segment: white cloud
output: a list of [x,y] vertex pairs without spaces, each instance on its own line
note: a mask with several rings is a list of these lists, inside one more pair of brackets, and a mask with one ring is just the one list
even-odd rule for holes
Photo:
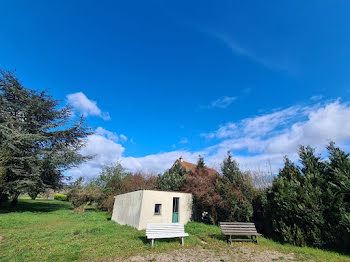
[[221,139],[226,138],[244,136],[246,137],[261,136],[273,131],[278,128],[288,125],[291,121],[299,119],[305,117],[310,108],[308,107],[293,106],[286,109],[263,115],[255,117],[249,118],[244,119],[237,123],[230,122],[222,126],[217,130],[213,132],[200,134],[203,136],[209,138],[217,138]]
[[76,176],[81,175],[88,177],[97,175],[101,166],[120,161],[125,168],[132,171],[142,170],[156,173],[161,172],[170,167],[176,159],[181,156],[187,161],[196,163],[199,154],[204,157],[208,165],[219,170],[221,163],[227,152],[231,151],[235,159],[239,162],[242,169],[259,170],[277,172],[283,163],[283,158],[286,154],[294,161],[298,159],[297,150],[299,145],[310,145],[316,148],[319,153],[324,152],[325,147],[331,140],[340,146],[348,147],[350,140],[350,104],[337,101],[323,105],[310,106],[296,106],[252,118],[243,119],[237,123],[232,122],[211,133],[215,137],[221,140],[215,144],[200,151],[178,150],[168,152],[153,154],[142,157],[123,157],[124,147],[116,142],[113,132],[101,129],[93,135],[88,138],[88,145],[83,150],[83,154],[96,154],[95,158],[78,168],[70,170],[69,174]]
[[308,144],[312,146],[324,146],[331,141],[342,144],[350,140],[350,108],[348,104],[341,104],[338,102],[331,103],[327,105],[309,113],[307,121],[294,123],[288,130],[278,136],[269,139],[267,150],[269,152],[282,152],[280,151],[291,152],[300,144]]
[[281,127],[287,124],[291,121],[296,120],[301,117],[304,117],[310,107],[289,107],[289,108],[271,113],[256,117],[252,118],[248,118],[241,121],[240,125],[243,129],[244,134],[248,136],[258,136],[265,135],[270,132],[279,127]]
[[127,136],[126,136],[122,134],[120,134],[120,139],[124,142],[126,142],[128,140]]
[[[282,110],[274,113],[246,120],[242,120],[240,124],[243,127],[239,134],[235,134],[235,138],[226,139],[209,149],[211,156],[208,160],[215,162],[223,158],[229,149],[241,163],[247,168],[251,165],[251,168],[266,166],[268,159],[275,173],[281,166],[283,161],[283,156],[288,155],[295,161],[297,158],[297,150],[299,145],[310,145],[316,148],[320,153],[324,151],[325,146],[331,141],[335,142],[339,145],[344,145],[350,141],[350,107],[347,103],[342,104],[338,101],[323,106],[313,107],[302,107],[291,109]],[[276,124],[276,119],[283,123],[284,122],[287,126]],[[253,128],[246,128],[251,126],[252,122],[254,127],[261,131],[257,131]],[[300,114],[305,116],[305,119],[300,120]],[[217,135],[222,127],[213,133]],[[282,129],[276,130],[282,126]]]
[[182,156],[186,161],[195,162],[197,161],[198,155],[197,153],[193,153],[186,151],[174,151],[170,152],[148,155],[143,157],[126,157],[122,159],[121,164],[129,170],[133,170],[135,171],[142,170],[146,172],[153,172],[157,173],[162,172],[167,169],[171,167],[175,160]]
[[310,99],[314,101],[317,101],[323,99],[324,96],[322,95],[315,95],[310,98]]
[[212,102],[209,108],[219,108],[223,109],[226,108],[232,104],[232,102],[236,100],[238,98],[234,97],[225,96],[225,97],[220,98]]
[[[99,127],[95,130],[95,134],[105,137],[115,142],[118,142],[119,138],[117,134],[113,132],[107,130],[101,127]],[[122,136],[124,135],[120,135],[120,137]]]
[[95,156],[90,160],[76,168],[70,169],[67,174],[76,178],[80,176],[87,178],[91,178],[98,175],[101,167],[120,161],[125,148],[121,145],[117,143],[119,137],[114,133],[100,127],[96,129],[95,133],[89,136],[86,141],[86,145],[81,151],[82,155],[87,156]]
[[207,133],[202,133],[201,136],[208,138],[223,138],[232,137],[238,134],[238,129],[236,124],[234,123],[227,123],[227,124],[222,126],[217,130],[215,132]]
[[179,143],[180,144],[185,144],[189,143],[189,140],[186,138],[184,138],[180,140]]
[[86,116],[90,115],[94,116],[98,116],[105,120],[110,120],[110,116],[108,112],[102,112],[100,108],[98,107],[96,102],[89,99],[87,97],[84,93],[80,92],[79,92],[67,95],[67,99],[69,104],[77,111],[83,115]]

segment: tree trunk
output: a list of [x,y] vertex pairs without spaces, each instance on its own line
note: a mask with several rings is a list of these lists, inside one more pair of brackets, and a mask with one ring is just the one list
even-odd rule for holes
[[19,198],[20,193],[16,193],[13,198],[11,202],[11,203],[13,206],[17,205],[18,201],[18,196]]

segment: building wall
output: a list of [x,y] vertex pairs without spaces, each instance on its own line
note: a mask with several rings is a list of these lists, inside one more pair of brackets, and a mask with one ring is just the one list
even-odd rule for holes
[[[122,225],[129,225],[141,230],[145,229],[148,223],[172,223],[173,197],[179,197],[179,222],[186,224],[191,219],[192,213],[192,194],[188,193],[172,192],[149,190],[141,190],[116,196],[113,209],[112,220]],[[154,214],[155,204],[161,204],[161,215],[156,215]]]
[[[172,223],[172,218],[173,200],[174,196],[179,198],[179,222],[186,224],[191,219],[192,213],[192,194],[188,193],[173,192],[159,191],[147,190],[143,190],[143,198],[141,210],[141,214],[138,229],[145,229],[148,223]],[[156,215],[154,214],[155,204],[161,204],[161,215]]]
[[122,225],[129,225],[133,227],[138,228],[139,224],[142,202],[142,198],[143,192],[141,189],[141,191],[137,191],[119,195],[115,196],[115,200],[113,210],[112,216],[111,220],[112,220]]

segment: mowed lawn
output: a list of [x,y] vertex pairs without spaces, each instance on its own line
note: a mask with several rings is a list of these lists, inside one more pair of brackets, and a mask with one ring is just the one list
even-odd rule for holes
[[301,248],[288,245],[283,245],[261,237],[258,245],[251,243],[234,243],[231,247],[227,244],[218,227],[193,222],[186,224],[186,231],[191,235],[185,239],[185,247],[182,247],[178,239],[156,241],[153,249],[145,237],[145,232],[126,226],[122,226],[106,219],[106,213],[92,209],[83,214],[73,214],[71,204],[67,202],[39,199],[35,201],[21,198],[17,207],[12,207],[7,203],[0,207],[0,243],[0,261],[92,261],[96,260],[103,261],[111,261],[136,255],[144,255],[152,253],[162,253],[177,249],[200,247],[218,252],[222,252],[228,249],[234,250],[247,245],[256,252],[261,252],[265,250],[274,250],[286,254],[293,253],[297,260],[304,261],[350,261],[350,257],[336,253],[312,248]]

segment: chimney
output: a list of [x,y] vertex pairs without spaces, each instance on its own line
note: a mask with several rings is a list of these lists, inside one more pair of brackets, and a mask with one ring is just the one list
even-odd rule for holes
[[180,156],[179,160],[182,164],[183,160],[183,158],[184,157]]

